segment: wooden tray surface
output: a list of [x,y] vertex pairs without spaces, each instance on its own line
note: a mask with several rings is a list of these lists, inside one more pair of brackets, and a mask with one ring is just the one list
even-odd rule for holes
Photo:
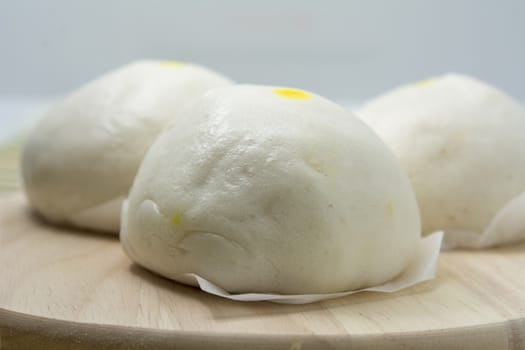
[[307,305],[282,305],[265,302],[247,303],[229,301],[165,279],[147,271],[132,263],[123,253],[116,237],[49,226],[31,214],[22,193],[11,193],[0,196],[0,349],[140,349],[145,348],[168,349],[178,348],[257,349],[320,349],[324,348],[397,349],[525,349],[525,244],[482,251],[455,251],[441,253],[437,278],[393,294],[363,293]]

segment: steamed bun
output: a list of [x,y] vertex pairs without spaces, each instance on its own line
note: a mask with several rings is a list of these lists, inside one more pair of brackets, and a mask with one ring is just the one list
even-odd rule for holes
[[134,261],[164,276],[185,283],[194,283],[186,274],[196,274],[230,292],[250,292],[292,294],[337,292],[380,284],[393,278],[405,268],[414,254],[420,238],[419,212],[409,181],[394,156],[373,132],[349,112],[322,97],[300,90],[260,86],[241,85],[212,89],[186,109],[177,122],[163,132],[155,142],[143,161],[123,209],[121,239],[124,249]]
[[128,192],[139,165],[146,151],[168,121],[177,119],[181,108],[186,102],[212,87],[231,84],[229,80],[222,76],[198,65],[156,61],[138,61],[104,75],[76,91],[49,111],[33,130],[24,148],[22,160],[22,173],[26,193],[33,208],[50,221],[69,224],[102,231],[119,232],[121,204]]
[[[474,243],[489,225],[503,207],[525,192],[525,109],[517,102],[499,90],[473,78],[461,75],[450,74],[398,88],[370,101],[358,113],[383,139],[398,157],[407,172],[413,186],[421,210],[423,233],[429,233],[436,230],[444,230],[450,233],[449,239],[454,240],[454,232],[461,233],[470,240],[464,244],[475,246],[496,244],[519,239],[525,237],[525,220],[514,221],[512,230],[522,230],[511,235],[502,231],[484,242]],[[510,226],[499,221],[498,226]],[[498,220],[504,220],[500,213]]]

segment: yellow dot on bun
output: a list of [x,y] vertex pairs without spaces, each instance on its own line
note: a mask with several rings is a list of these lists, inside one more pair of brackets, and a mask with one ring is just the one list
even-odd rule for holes
[[433,79],[424,79],[426,80],[421,80],[414,83],[414,85],[421,87],[427,87],[433,83]]
[[387,216],[392,217],[394,213],[394,208],[392,202],[393,201],[388,201],[386,205]]
[[182,221],[183,215],[183,213],[179,212],[177,212],[171,219],[171,223],[176,226],[180,225]]
[[170,67],[178,67],[184,65],[185,65],[185,63],[180,61],[171,60],[169,61],[163,61],[159,63],[163,66]]
[[289,88],[278,88],[273,91],[276,95],[277,95],[284,98],[291,99],[308,99],[312,96],[310,94],[302,90]]

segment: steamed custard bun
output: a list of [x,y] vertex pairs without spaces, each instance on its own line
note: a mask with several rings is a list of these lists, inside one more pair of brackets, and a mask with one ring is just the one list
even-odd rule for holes
[[405,268],[415,253],[420,237],[419,211],[409,181],[394,156],[377,136],[363,123],[343,108],[315,94],[301,90],[263,86],[240,85],[212,89],[191,104],[156,140],[141,165],[127,201],[123,207],[121,241],[126,252],[137,263],[166,277],[184,283],[195,284],[187,274],[195,274],[232,293],[248,292],[294,294],[338,292],[376,285],[392,279]]
[[138,61],[108,73],[75,91],[51,109],[39,122],[29,136],[22,155],[22,172],[25,191],[32,207],[42,216],[52,222],[73,225],[91,229],[118,233],[119,229],[121,204],[128,192],[143,156],[156,137],[169,121],[177,119],[183,105],[210,88],[230,84],[228,79],[201,66],[168,61]]
[[499,90],[471,77],[454,74],[442,76],[397,88],[368,102],[358,113],[383,139],[399,158],[411,181],[421,210],[423,233],[445,230],[445,241],[458,246],[481,247],[516,241],[525,238],[525,133],[525,109],[515,100]]

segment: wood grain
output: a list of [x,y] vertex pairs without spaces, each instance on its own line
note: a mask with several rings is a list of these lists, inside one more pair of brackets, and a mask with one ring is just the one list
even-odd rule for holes
[[476,252],[458,251],[442,253],[437,278],[393,294],[364,293],[308,305],[281,305],[263,302],[245,303],[225,300],[159,277],[135,265],[124,255],[116,238],[47,225],[30,213],[21,194],[0,196],[0,349],[135,349],[208,348],[231,349],[301,349],[342,348],[379,349],[525,349],[525,245]]

